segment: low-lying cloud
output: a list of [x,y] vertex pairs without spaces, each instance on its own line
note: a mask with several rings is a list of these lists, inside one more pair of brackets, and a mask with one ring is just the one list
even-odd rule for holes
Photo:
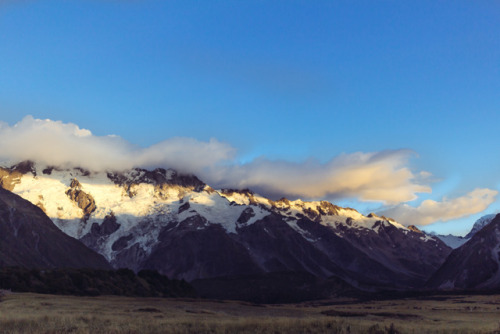
[[383,211],[381,214],[391,217],[406,225],[427,225],[439,221],[447,221],[469,216],[483,211],[491,204],[495,201],[498,191],[489,189],[476,189],[465,195],[457,198],[450,199],[446,198],[439,202],[432,200],[425,200],[417,207],[412,207],[406,204],[401,204],[389,209]]
[[95,136],[88,130],[80,128],[75,124],[49,120],[40,120],[29,116],[12,126],[4,123],[0,124],[0,159],[12,162],[31,160],[44,164],[66,167],[76,166],[96,171],[103,170],[123,170],[135,167],[150,168],[160,167],[177,169],[182,172],[193,173],[215,188],[249,188],[264,195],[276,197],[281,196],[309,198],[356,198],[363,201],[379,201],[392,204],[407,202],[417,198],[417,194],[431,191],[425,177],[429,174],[424,172],[415,173],[409,167],[409,159],[413,153],[408,150],[399,150],[365,153],[344,154],[333,158],[324,164],[312,159],[301,163],[270,160],[262,157],[241,165],[236,159],[236,149],[230,145],[214,139],[206,142],[190,138],[171,138],[146,148],[138,147],[117,136]]
[[323,164],[313,160],[302,163],[293,163],[285,161],[274,161],[263,158],[255,160],[245,165],[236,165],[221,169],[222,174],[216,182],[224,187],[228,187],[232,184],[240,188],[248,187],[262,193],[278,196],[282,194],[292,197],[319,198],[357,198],[364,201],[381,201],[389,203],[397,203],[409,201],[415,199],[417,193],[430,192],[430,186],[421,184],[425,179],[425,173],[415,174],[407,166],[411,151],[402,150],[369,153],[356,153],[340,155]]

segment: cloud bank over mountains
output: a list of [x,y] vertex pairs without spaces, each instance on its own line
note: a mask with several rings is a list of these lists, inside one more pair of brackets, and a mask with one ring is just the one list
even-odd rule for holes
[[393,217],[399,221],[403,222],[408,225],[410,224],[417,225],[427,225],[439,221],[447,221],[460,218],[484,211],[495,201],[498,191],[487,189],[476,189],[463,196],[451,199],[445,198],[441,201],[427,200],[423,201],[418,207],[412,207],[407,204],[400,204],[392,208],[382,211],[381,214]]
[[326,163],[320,163],[314,160],[310,160],[302,163],[295,163],[284,161],[274,161],[263,158],[258,159],[243,165],[234,165],[224,168],[219,172],[224,174],[219,177],[217,183],[227,187],[233,184],[240,188],[248,187],[262,193],[278,196],[285,194],[290,197],[315,198],[330,198],[334,199],[347,198],[356,198],[363,201],[380,201],[390,203],[397,203],[409,201],[417,198],[417,193],[430,192],[431,188],[425,184],[427,172],[413,173],[407,166],[411,151],[402,150],[380,152],[343,154],[333,158]]
[[303,199],[322,198],[334,199],[353,198],[363,201],[375,201],[394,206],[383,213],[402,222],[423,225],[439,220],[450,220],[479,212],[487,208],[495,199],[497,192],[489,189],[477,189],[463,197],[439,202],[428,200],[415,208],[403,203],[416,199],[419,193],[431,193],[429,173],[412,171],[408,164],[413,152],[409,150],[391,150],[378,152],[342,154],[323,164],[312,159],[299,163],[282,160],[270,160],[264,157],[242,164],[237,161],[237,150],[229,144],[213,139],[205,142],[190,138],[171,138],[145,148],[137,146],[118,136],[97,136],[75,124],[58,121],[36,119],[28,116],[13,126],[0,122],[0,160],[12,163],[27,160],[64,167],[80,167],[95,171],[112,170],[124,170],[136,167],[147,168],[171,168],[187,173],[193,173],[212,186],[220,188],[249,188],[261,194],[275,198],[284,196]]
[[19,161],[30,159],[44,164],[66,167],[76,166],[95,171],[112,170],[124,170],[136,167],[168,167],[195,172],[212,167],[219,163],[233,158],[235,151],[231,146],[213,139],[208,142],[203,142],[190,138],[172,138],[146,148],[142,148],[132,144],[120,137],[115,135],[103,136],[95,136],[88,130],[80,128],[75,124],[58,121],[34,119],[30,115],[12,126],[4,123],[0,125],[0,158],[4,160]]

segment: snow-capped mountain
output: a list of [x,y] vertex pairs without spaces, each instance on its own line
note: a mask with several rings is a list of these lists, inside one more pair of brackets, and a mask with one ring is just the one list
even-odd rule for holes
[[445,262],[429,281],[427,285],[432,288],[445,289],[481,289],[485,290],[500,289],[500,214],[491,219],[481,220],[481,224],[485,221],[490,221],[474,234],[468,242],[453,251],[448,257]]
[[127,267],[135,270],[154,269],[171,277],[189,280],[227,276],[248,275],[285,271],[308,272],[318,277],[337,276],[355,285],[363,287],[390,287],[403,288],[419,286],[440,266],[451,250],[437,238],[415,229],[407,228],[393,220],[372,214],[365,216],[353,209],[339,207],[324,201],[313,202],[281,200],[273,201],[246,190],[214,190],[193,175],[183,175],[173,170],[157,169],[151,171],[136,169],[125,172],[96,173],[78,168],[65,169],[26,162],[0,170],[0,185],[39,206],[63,232],[81,241],[104,256],[115,267]]
[[468,240],[474,236],[480,230],[487,225],[495,218],[497,214],[490,214],[482,217],[477,220],[474,224],[471,230],[464,238]]
[[488,224],[495,218],[496,214],[490,214],[482,217],[477,220],[474,224],[470,232],[464,237],[460,236],[451,235],[451,234],[446,235],[442,235],[431,233],[430,234],[437,237],[443,241],[446,245],[453,249],[455,249],[461,246],[471,239],[474,234],[475,234],[485,226]]

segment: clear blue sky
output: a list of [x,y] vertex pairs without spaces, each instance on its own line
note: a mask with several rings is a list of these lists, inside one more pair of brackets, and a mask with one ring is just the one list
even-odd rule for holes
[[[174,136],[192,137],[205,142],[213,137],[237,147],[239,161],[246,162],[260,156],[299,162],[312,157],[324,162],[342,153],[371,152],[395,149],[412,149],[419,155],[411,159],[411,169],[431,172],[435,180],[432,194],[423,194],[409,205],[418,206],[423,199],[441,200],[461,196],[477,188],[500,189],[500,1],[188,1],[0,1],[0,120],[13,125],[26,115],[74,123],[99,135],[116,134],[131,142],[146,147]],[[479,215],[500,210],[498,199],[483,212],[455,221],[429,226],[429,230],[464,232]],[[377,209],[378,203],[358,203],[364,209]],[[357,200],[345,198],[342,203],[358,205]]]

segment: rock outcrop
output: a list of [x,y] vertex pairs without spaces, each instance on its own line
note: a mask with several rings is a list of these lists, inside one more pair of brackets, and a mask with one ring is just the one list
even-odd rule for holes
[[73,179],[71,182],[70,187],[66,192],[66,194],[72,201],[76,203],[78,207],[82,210],[83,214],[82,218],[85,222],[96,209],[95,199],[89,194],[81,190],[81,185],[77,179]]

